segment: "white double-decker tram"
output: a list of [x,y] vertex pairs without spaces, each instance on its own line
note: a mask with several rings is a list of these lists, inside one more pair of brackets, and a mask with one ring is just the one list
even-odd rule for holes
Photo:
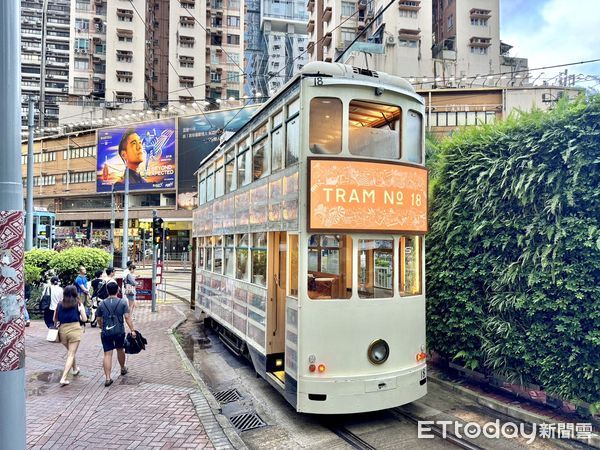
[[194,212],[195,278],[196,304],[232,350],[250,357],[255,369],[300,412],[328,414],[380,410],[411,402],[426,395],[424,258],[424,236],[427,231],[427,171],[424,164],[423,100],[404,79],[339,64],[315,62],[308,64],[242,128],[205,159],[198,171],[199,208]]

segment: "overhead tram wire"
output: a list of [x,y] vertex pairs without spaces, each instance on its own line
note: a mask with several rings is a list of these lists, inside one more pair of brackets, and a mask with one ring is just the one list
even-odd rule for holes
[[336,63],[339,62],[342,57],[353,44],[358,41],[358,40],[371,26],[378,18],[382,16],[385,11],[396,1],[394,0],[390,0],[390,2],[373,18],[369,24],[364,27],[355,37],[351,43],[341,52],[335,60]]
[[[129,0],[129,2],[144,25],[145,31],[152,31],[148,26],[144,18],[143,19],[132,0]],[[167,53],[167,61],[177,76],[181,79],[181,77],[174,65],[171,61]],[[204,115],[205,118],[210,125],[210,126],[214,128],[213,124],[204,113],[201,108],[200,110]],[[186,87],[187,92],[191,98],[195,98],[191,91],[189,87]],[[169,93],[167,95],[167,102],[168,98]]]

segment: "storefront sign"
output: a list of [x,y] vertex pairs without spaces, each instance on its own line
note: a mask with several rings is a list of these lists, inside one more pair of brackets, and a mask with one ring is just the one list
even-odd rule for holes
[[428,173],[425,168],[406,164],[394,163],[381,163],[362,160],[311,158],[309,162],[309,218],[308,228],[313,231],[351,230],[372,232],[377,231],[415,232],[424,233],[428,231],[427,218]]

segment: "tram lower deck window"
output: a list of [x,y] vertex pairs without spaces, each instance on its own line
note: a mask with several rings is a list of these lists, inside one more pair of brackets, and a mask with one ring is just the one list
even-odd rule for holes
[[309,237],[308,248],[308,296],[312,299],[347,299],[351,297],[352,291],[352,237],[344,235],[313,235]]
[[422,255],[422,236],[403,236],[400,240],[400,247],[399,251],[401,263],[400,280],[400,294],[403,296],[420,295],[422,292]]
[[358,100],[352,100],[349,106],[349,134],[348,143],[350,153],[354,155],[395,159],[400,159],[400,135],[401,111],[399,107]]
[[341,99],[325,97],[316,97],[311,100],[310,104],[309,147],[311,152],[317,154],[337,154],[341,152],[342,146],[342,104]]
[[393,296],[393,282],[394,276],[393,252],[394,242],[392,239],[386,240],[366,240],[360,239],[358,242],[358,293],[360,298],[388,298]]

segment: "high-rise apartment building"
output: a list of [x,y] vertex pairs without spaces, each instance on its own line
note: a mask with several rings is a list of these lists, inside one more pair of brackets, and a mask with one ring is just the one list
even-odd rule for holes
[[70,5],[70,0],[21,0],[21,75],[22,97],[22,128],[27,129],[28,101],[30,96],[34,97],[36,104],[34,119],[36,127],[50,127],[58,125],[58,104],[68,98],[69,70]]

